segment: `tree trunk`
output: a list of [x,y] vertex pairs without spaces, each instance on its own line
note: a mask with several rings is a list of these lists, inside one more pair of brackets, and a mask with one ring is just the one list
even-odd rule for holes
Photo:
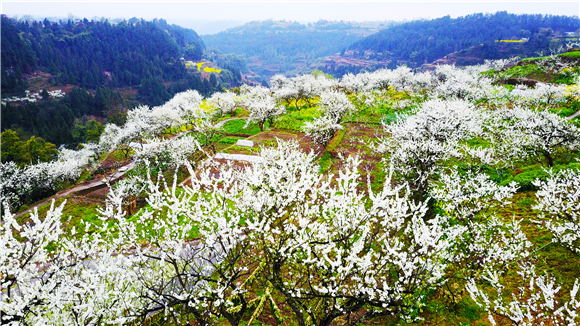
[[554,165],[554,161],[552,157],[549,152],[543,152],[544,155],[547,160],[548,165],[549,167],[553,167]]

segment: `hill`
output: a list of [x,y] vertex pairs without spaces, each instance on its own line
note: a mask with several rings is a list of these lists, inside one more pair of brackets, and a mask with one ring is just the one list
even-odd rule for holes
[[90,88],[106,85],[113,87],[132,86],[139,85],[143,80],[158,77],[164,80],[176,80],[185,76],[185,69],[178,63],[181,56],[193,60],[201,59],[204,48],[203,42],[194,31],[167,24],[163,20],[149,22],[135,19],[114,24],[107,21],[91,21],[87,20],[59,22],[43,21],[18,21],[2,16],[2,87],[4,92],[17,91],[23,75],[38,70],[52,74],[54,83],[77,85],[81,87]]
[[[334,78],[318,73],[289,78],[278,76],[269,88],[247,85],[204,98],[197,91],[185,91],[157,108],[138,107],[130,111],[124,123],[106,125],[103,134],[74,151],[60,148],[55,158],[42,163],[9,161],[0,163],[0,203],[4,209],[0,225],[0,279],[2,286],[2,321],[8,325],[122,324],[127,325],[491,325],[577,325],[580,321],[580,162],[579,51],[521,61],[502,60],[475,66],[440,65],[431,70],[416,72],[406,66]],[[15,154],[18,142],[14,134],[3,136],[2,158]]]
[[[195,89],[206,95],[226,87],[238,86],[242,79],[242,63],[227,56],[205,51],[204,43],[195,31],[167,23],[163,20],[148,21],[137,19],[114,22],[104,20],[30,21],[13,19],[3,15],[1,19],[2,29],[1,59],[2,101],[2,131],[7,128],[18,129],[26,136],[35,135],[60,144],[74,142],[71,131],[76,120],[89,118],[103,121],[138,104],[158,105],[166,101],[174,94],[189,89]],[[200,69],[194,64],[201,62],[205,65]]]
[[418,67],[446,57],[445,63],[465,65],[482,63],[484,59],[497,59],[515,56],[527,57],[537,55],[537,52],[556,49],[566,41],[578,40],[580,23],[577,17],[536,15],[516,15],[503,12],[492,14],[475,14],[457,18],[446,17],[430,20],[413,21],[389,27],[356,42],[347,47],[339,54],[326,58],[323,67],[326,72],[341,75],[346,72],[379,67],[395,67],[403,64],[412,67]]
[[320,21],[315,23],[305,24],[295,22],[270,20],[252,22],[212,35],[203,35],[202,38],[209,48],[214,48],[224,53],[231,53],[242,56],[248,63],[248,68],[255,73],[256,80],[267,80],[273,75],[279,73],[292,75],[310,70],[316,60],[339,51],[343,48],[385,26],[385,24],[375,23],[363,23]]

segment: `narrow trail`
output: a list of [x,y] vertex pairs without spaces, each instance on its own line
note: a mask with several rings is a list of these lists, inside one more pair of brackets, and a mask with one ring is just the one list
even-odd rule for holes
[[[48,204],[54,200],[73,195],[82,195],[102,188],[107,187],[107,183],[111,184],[115,182],[125,175],[126,172],[130,170],[135,166],[135,162],[133,160],[127,164],[122,166],[114,172],[101,178],[96,178],[74,186],[56,193],[56,194],[36,203],[25,210],[16,214],[15,217],[18,218],[29,213],[36,208],[38,208]],[[238,118],[240,117],[233,117],[218,122],[215,126],[219,128],[229,121],[241,119],[245,120],[247,117]],[[193,131],[191,130],[186,130],[169,137],[171,138],[180,137]]]
[[49,203],[53,200],[55,200],[71,195],[81,194],[90,192],[102,188],[107,187],[107,183],[112,184],[123,176],[126,172],[130,170],[135,166],[135,162],[131,162],[119,168],[117,171],[102,178],[97,179],[93,179],[61,191],[50,197],[49,197],[42,201],[35,204],[24,211],[15,214],[15,217],[18,218],[30,212],[34,209],[45,205]]
[[574,119],[576,117],[580,116],[580,110],[571,115],[565,118],[568,120]]

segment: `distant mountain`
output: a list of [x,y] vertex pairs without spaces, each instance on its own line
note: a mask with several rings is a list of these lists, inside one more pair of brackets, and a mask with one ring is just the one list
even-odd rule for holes
[[385,27],[389,23],[361,23],[320,21],[315,23],[305,24],[294,22],[269,20],[253,22],[212,35],[202,35],[203,39],[208,48],[213,48],[223,53],[230,53],[242,56],[247,61],[248,69],[255,73],[255,78],[265,80],[277,73],[281,73],[289,75],[305,72],[312,69],[318,59],[337,52],[356,41]]
[[325,71],[340,75],[346,72],[383,67],[394,67],[404,64],[414,68],[447,57],[446,63],[469,64],[479,63],[486,59],[493,59],[517,55],[522,56],[533,56],[539,51],[544,51],[558,46],[565,42],[567,37],[576,38],[580,25],[579,17],[535,15],[517,15],[503,12],[492,14],[475,14],[457,18],[443,17],[438,19],[413,21],[389,27],[355,42],[346,48],[338,55],[328,57],[322,66]]
[[215,34],[244,24],[246,22],[235,20],[207,20],[199,19],[199,16],[195,17],[189,18],[172,18],[171,22],[183,27],[190,28],[202,35]]

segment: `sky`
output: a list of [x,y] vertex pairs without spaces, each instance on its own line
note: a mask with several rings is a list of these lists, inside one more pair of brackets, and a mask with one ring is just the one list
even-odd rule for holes
[[164,18],[169,22],[196,29],[200,34],[209,34],[250,21],[271,19],[310,22],[320,20],[377,21],[401,21],[422,18],[435,18],[447,15],[455,17],[478,12],[488,12],[507,11],[513,13],[533,13],[567,15],[580,15],[580,0],[546,0],[542,1],[518,0],[482,0],[468,1],[446,0],[333,0],[254,0],[250,1],[238,0],[216,0],[212,1],[180,0],[161,1],[157,0],[98,0],[62,0],[58,1],[40,0],[33,1],[25,0],[2,0],[2,13],[9,16],[58,17],[66,18],[70,16],[88,18],[98,17],[117,18],[128,18],[135,17],[147,19]]

